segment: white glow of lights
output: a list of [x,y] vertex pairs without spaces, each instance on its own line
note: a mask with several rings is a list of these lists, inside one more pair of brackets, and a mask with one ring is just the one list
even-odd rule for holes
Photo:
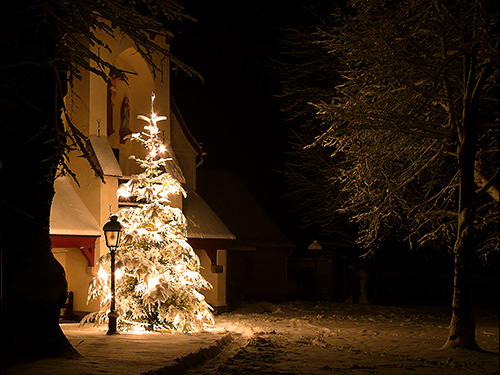
[[[138,118],[147,122],[143,132],[133,134],[131,139],[141,143],[147,151],[145,159],[131,157],[145,170],[141,174],[131,176],[130,180],[118,189],[117,194],[121,197],[135,197],[137,204],[120,210],[117,215],[123,226],[123,239],[116,253],[117,263],[121,265],[116,270],[116,300],[119,328],[141,333],[145,330],[175,330],[189,332],[201,330],[214,325],[212,310],[199,290],[212,288],[210,283],[201,276],[199,259],[192,248],[187,242],[186,233],[186,220],[181,209],[170,206],[170,197],[185,193],[180,182],[166,172],[164,167],[167,160],[159,156],[168,150],[159,136],[158,122],[166,120],[166,116],[157,116],[154,110],[154,93],[151,101],[152,109],[150,118],[139,114]],[[104,297],[101,303],[102,308],[108,308],[109,292],[109,255],[101,257],[97,281],[92,283],[89,296],[100,295]]]

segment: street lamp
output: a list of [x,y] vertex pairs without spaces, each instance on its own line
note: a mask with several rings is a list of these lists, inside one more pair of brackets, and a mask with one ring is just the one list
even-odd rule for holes
[[108,315],[108,330],[107,334],[110,335],[116,333],[117,319],[118,315],[115,310],[115,257],[116,249],[119,244],[122,226],[118,221],[117,215],[112,215],[107,223],[103,226],[103,230],[105,235],[106,245],[110,250],[110,255],[111,257],[110,261],[111,275],[111,296],[110,311]]

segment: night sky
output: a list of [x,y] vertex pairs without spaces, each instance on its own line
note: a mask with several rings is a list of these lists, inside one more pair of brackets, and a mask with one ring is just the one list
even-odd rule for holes
[[191,132],[207,154],[203,168],[227,170],[237,173],[283,231],[293,240],[300,241],[303,234],[297,236],[298,219],[290,215],[292,203],[282,198],[286,191],[286,184],[276,171],[283,169],[284,154],[287,150],[290,132],[279,110],[279,103],[275,96],[280,93],[280,86],[271,71],[271,59],[278,57],[279,37],[284,33],[283,28],[303,21],[309,17],[300,1],[262,1],[242,2],[224,1],[210,2],[196,0],[183,2],[187,13],[197,19],[198,23],[184,22],[181,32],[175,35],[172,45],[172,53],[199,71],[203,77],[204,82],[196,78],[190,78],[181,72],[172,75],[172,94]]

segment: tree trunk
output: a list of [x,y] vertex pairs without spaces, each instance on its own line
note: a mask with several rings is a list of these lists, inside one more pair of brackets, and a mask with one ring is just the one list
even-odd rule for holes
[[[67,286],[64,269],[52,255],[48,226],[41,224],[36,216],[32,216],[30,212],[21,212],[18,206],[4,211],[9,220],[5,228],[5,239],[2,254],[2,366],[37,358],[74,354],[74,349],[64,335],[59,325],[60,310],[64,305],[67,293]],[[46,199],[51,187],[48,182],[43,186],[31,187],[32,198],[16,196],[47,212],[44,216],[49,217],[50,206],[48,201],[41,203]],[[33,197],[40,198],[38,202]]]
[[442,348],[459,348],[479,349],[475,339],[475,318],[472,307],[472,288],[473,266],[475,259],[475,230],[474,225],[476,210],[474,202],[475,194],[475,161],[477,149],[477,122],[478,104],[474,94],[477,83],[475,77],[475,55],[465,56],[464,62],[465,82],[464,105],[462,117],[463,124],[458,128],[458,160],[460,172],[460,179],[458,223],[458,229],[454,249],[455,260],[454,281],[454,289],[452,305],[452,315],[448,339]]
[[454,289],[452,305],[452,315],[448,339],[442,348],[454,348],[459,347],[473,349],[479,349],[475,339],[475,318],[472,306],[472,267],[474,260],[475,251],[473,222],[474,224],[474,215],[473,210],[465,209],[460,214],[458,228],[458,237],[454,248],[455,258],[454,285]]
[[58,158],[56,149],[51,141],[53,134],[47,130],[40,132],[42,117],[27,116],[28,111],[24,110],[23,116],[29,120],[20,124],[12,124],[13,130],[4,134],[4,139],[16,145],[14,149],[10,146],[8,159],[3,164],[4,191],[2,212],[5,219],[3,231],[2,264],[2,309],[1,313],[2,335],[2,366],[17,361],[22,361],[34,358],[70,353],[74,350],[59,327],[59,318],[60,310],[64,305],[67,293],[67,284],[63,268],[52,255],[49,228],[50,209],[54,191],[53,185]]
[[[54,192],[53,184],[61,155],[60,143],[56,141],[60,135],[57,130],[60,125],[61,97],[56,78],[57,73],[48,57],[55,52],[55,42],[49,39],[43,29],[37,24],[38,14],[25,13],[23,19],[19,19],[19,32],[10,36],[17,42],[7,46],[4,55],[6,68],[2,69],[2,149],[4,153],[2,164],[2,213],[4,217],[2,232],[3,237],[1,259],[1,315],[2,367],[16,362],[58,355],[75,355],[76,351],[64,335],[59,325],[60,310],[64,305],[67,294],[67,284],[64,270],[52,254],[49,228],[50,209]],[[20,12],[7,13],[14,16]]]

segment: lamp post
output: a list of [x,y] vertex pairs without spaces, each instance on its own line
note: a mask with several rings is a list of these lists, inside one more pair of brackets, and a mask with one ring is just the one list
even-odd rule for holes
[[119,244],[122,226],[118,221],[117,215],[112,215],[107,223],[103,226],[103,230],[105,235],[106,245],[110,250],[110,255],[111,257],[110,261],[111,275],[111,296],[110,311],[108,315],[108,335],[116,333],[117,319],[118,315],[115,310],[115,257],[116,249]]
[[318,291],[319,287],[317,267],[317,258],[318,256],[321,252],[323,248],[318,242],[319,241],[315,240],[308,246],[308,250],[312,253],[313,259],[313,305],[317,305],[318,295],[319,295]]

